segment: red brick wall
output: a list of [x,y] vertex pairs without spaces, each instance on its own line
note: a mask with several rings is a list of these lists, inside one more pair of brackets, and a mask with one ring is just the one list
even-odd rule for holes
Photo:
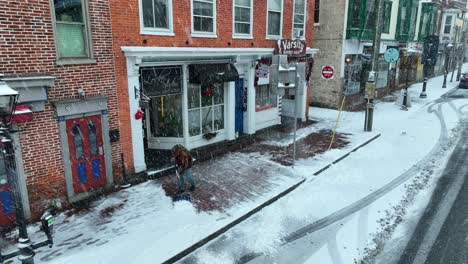
[[[111,0],[111,7],[112,25],[113,31],[116,74],[121,123],[120,131],[123,138],[131,138],[131,129],[129,124],[131,116],[129,110],[126,64],[125,56],[121,50],[121,46],[153,46],[176,47],[221,47],[230,48],[249,47],[262,48],[275,47],[276,41],[266,39],[267,0],[254,0],[253,29],[253,40],[232,39],[233,7],[232,0],[216,0],[217,39],[191,37],[191,0],[173,0],[173,27],[175,36],[140,35],[139,0]],[[290,38],[292,33],[292,26],[293,0],[283,0],[283,38]],[[313,31],[313,20],[314,0],[307,0],[306,42],[308,47],[312,47]],[[133,168],[133,157],[131,140],[122,143],[122,148],[125,155],[126,167]]]
[[[119,128],[119,120],[114,69],[114,63],[112,53],[112,37],[109,4],[109,0],[89,0],[89,11],[91,23],[92,39],[96,64],[90,64],[59,66],[55,64],[56,56],[51,13],[49,0],[6,0],[0,6],[0,73],[11,74],[41,73],[51,75],[56,77],[55,85],[49,89],[49,100],[46,104],[46,111],[34,113],[34,120],[20,126],[20,138],[31,208],[35,216],[42,211],[52,198],[59,198],[66,204],[67,198],[63,163],[57,119],[51,102],[75,96],[78,88],[82,85],[87,96],[94,95],[106,95],[108,99],[110,129]],[[112,143],[112,164],[116,177],[120,177],[120,155],[121,149],[119,143]]]

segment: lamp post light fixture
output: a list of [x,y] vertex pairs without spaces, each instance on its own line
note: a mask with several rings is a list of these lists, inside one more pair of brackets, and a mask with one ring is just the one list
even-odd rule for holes
[[445,54],[444,77],[442,88],[446,88],[448,86],[446,86],[448,71],[448,67],[451,51],[451,50],[453,46],[451,43],[448,43],[445,49]]
[[10,134],[16,132],[11,129],[11,125],[19,93],[0,80],[0,148],[2,151],[0,155],[4,155],[5,165],[8,181],[11,185],[11,190],[13,197],[15,209],[16,219],[19,231],[18,250],[4,255],[0,254],[0,263],[17,255],[22,264],[34,264],[34,249],[48,245],[52,246],[53,242],[52,237],[52,229],[54,218],[48,211],[41,217],[42,225],[42,230],[47,234],[47,240],[36,244],[32,244],[28,236],[26,218],[24,214],[22,201],[16,169],[16,161],[13,140]]

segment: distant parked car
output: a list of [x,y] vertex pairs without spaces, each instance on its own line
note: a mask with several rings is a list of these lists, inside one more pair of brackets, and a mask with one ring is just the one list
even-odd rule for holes
[[468,73],[465,72],[461,77],[460,79],[459,88],[468,89]]

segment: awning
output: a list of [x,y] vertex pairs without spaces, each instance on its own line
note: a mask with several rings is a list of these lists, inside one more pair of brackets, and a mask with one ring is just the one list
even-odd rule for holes
[[27,104],[18,104],[15,109],[12,122],[15,123],[23,123],[28,121],[32,121],[33,117],[32,112]]
[[201,84],[220,83],[229,82],[234,81],[239,79],[239,75],[237,70],[235,66],[229,62],[225,64],[195,64],[189,65],[189,78],[191,83]]

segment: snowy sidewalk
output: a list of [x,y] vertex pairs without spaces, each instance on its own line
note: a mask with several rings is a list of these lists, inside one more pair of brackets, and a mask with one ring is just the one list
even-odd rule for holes
[[[457,83],[448,83],[448,88],[441,89],[443,77],[439,76],[430,80],[428,84],[428,99],[419,99],[422,83],[414,84],[409,89],[413,105],[408,111],[401,111],[399,106],[393,103],[377,103],[375,111],[374,133],[380,132],[382,136],[365,148],[354,153],[317,177],[310,177],[322,162],[328,163],[343,154],[343,149],[332,150],[320,156],[300,161],[295,170],[299,175],[310,176],[308,181],[290,194],[243,223],[235,227],[219,239],[182,261],[184,263],[236,263],[242,258],[252,253],[262,253],[260,257],[254,259],[253,263],[290,263],[292,258],[297,263],[354,263],[370,250],[379,246],[382,239],[378,234],[385,238],[387,230],[392,230],[404,214],[407,206],[419,190],[427,188],[444,163],[452,145],[456,142],[457,130],[453,130],[467,113],[468,100],[462,99],[455,101],[439,98],[455,87]],[[364,113],[344,112],[338,132],[351,133],[351,141],[370,135],[362,132]],[[336,117],[336,111],[312,108],[315,117],[329,120]],[[308,233],[303,228],[315,223],[325,225],[332,224],[318,232]],[[336,221],[334,215],[340,216],[343,211],[343,216]]]
[[[55,238],[55,246],[51,249],[39,249],[36,257],[37,263],[158,263],[164,261],[284,191],[302,180],[302,176],[297,174],[290,166],[291,154],[291,133],[277,133],[238,152],[234,152],[208,161],[196,163],[193,169],[198,188],[192,194],[193,198],[192,202],[173,202],[172,199],[176,193],[176,180],[174,176],[146,182],[117,192],[94,202],[88,210],[77,211],[73,210],[63,213],[57,217]],[[298,130],[299,149],[298,158],[308,158],[326,153],[331,137],[330,129],[334,126],[334,120],[322,119],[319,122]],[[338,135],[333,148],[343,148],[340,152],[350,149],[363,142],[354,141],[351,135]],[[42,235],[37,226],[31,226],[31,236],[33,241],[37,241]]]

